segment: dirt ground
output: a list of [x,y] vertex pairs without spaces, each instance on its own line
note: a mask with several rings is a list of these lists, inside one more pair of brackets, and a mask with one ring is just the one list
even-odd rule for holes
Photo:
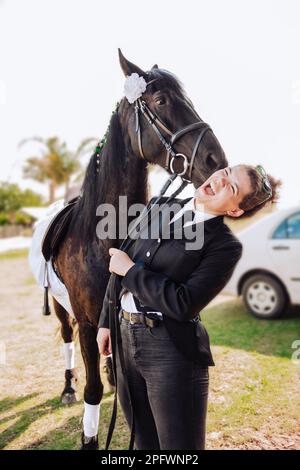
[[[60,394],[63,388],[64,364],[60,349],[60,341],[57,332],[58,323],[55,316],[45,317],[41,315],[43,292],[35,283],[29,271],[26,257],[0,260],[0,293],[1,323],[0,342],[1,352],[0,375],[0,430],[3,436],[1,447],[7,449],[54,448],[59,447],[59,442],[63,442],[64,433],[70,428],[70,434],[79,435],[82,410],[82,401],[70,407],[58,406]],[[293,423],[289,414],[286,418],[290,423],[283,423],[284,418],[280,417],[280,422],[270,409],[270,415],[257,429],[241,419],[243,439],[239,437],[239,423],[235,424],[234,432],[225,432],[222,428],[218,431],[214,426],[214,419],[226,420],[226,416],[222,418],[214,418],[214,410],[221,406],[228,387],[235,384],[238,376],[250,359],[248,352],[239,353],[238,361],[236,351],[225,351],[216,345],[214,352],[218,358],[218,368],[212,373],[211,398],[214,402],[212,411],[213,415],[207,436],[207,449],[300,449],[300,429],[297,416]],[[289,385],[290,394],[286,401],[293,400],[292,391],[298,395],[299,379],[299,367]],[[76,349],[76,360],[80,376],[80,396],[84,383],[84,373],[78,343]],[[77,441],[66,443],[66,448],[77,448],[79,436]],[[107,396],[106,400],[110,407],[112,401],[112,396]],[[126,427],[122,420],[121,431],[126,434]],[[119,446],[126,445],[121,439]]]

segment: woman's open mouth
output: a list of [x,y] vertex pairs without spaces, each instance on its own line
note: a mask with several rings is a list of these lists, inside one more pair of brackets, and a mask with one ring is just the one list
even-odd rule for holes
[[216,192],[212,185],[211,181],[210,183],[208,183],[203,187],[203,191],[206,195],[213,196],[214,196]]

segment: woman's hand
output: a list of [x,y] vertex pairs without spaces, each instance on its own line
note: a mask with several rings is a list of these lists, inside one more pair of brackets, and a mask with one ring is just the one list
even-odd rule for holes
[[109,248],[109,253],[111,257],[109,267],[109,271],[116,274],[121,276],[125,276],[125,275],[130,268],[135,264],[128,255],[124,251],[114,248]]
[[111,342],[110,330],[106,328],[99,328],[97,336],[97,339],[98,347],[100,355],[108,356],[112,353]]

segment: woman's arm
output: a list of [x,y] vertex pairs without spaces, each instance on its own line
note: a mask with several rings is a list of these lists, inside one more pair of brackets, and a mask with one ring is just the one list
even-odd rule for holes
[[[103,303],[102,308],[100,315],[98,324],[98,328],[109,328],[109,298],[110,286],[112,277],[110,276],[107,286]],[[156,196],[152,198],[151,198],[147,205],[146,209],[151,206],[154,201],[157,197]],[[119,250],[114,249],[113,251],[109,250],[109,254],[111,255],[114,251],[121,251]],[[127,270],[132,266],[133,262],[132,262],[127,267],[126,271]],[[142,218],[143,216],[143,212],[140,216]],[[111,270],[111,262],[110,264],[110,272]],[[116,272],[115,268],[112,272]],[[119,274],[122,275],[124,274]]]
[[177,321],[187,321],[192,319],[220,292],[230,279],[236,264],[240,258],[242,253],[242,247],[241,243],[237,241],[233,241],[224,247],[224,245],[207,252],[197,268],[184,283],[176,283],[168,277],[160,273],[153,272],[144,263],[138,262],[133,265],[122,279],[121,284],[140,300],[143,304],[148,305],[152,308]]
[[110,277],[107,286],[104,299],[103,302],[98,324],[98,328],[109,328],[109,299],[110,285],[112,277],[111,275]]

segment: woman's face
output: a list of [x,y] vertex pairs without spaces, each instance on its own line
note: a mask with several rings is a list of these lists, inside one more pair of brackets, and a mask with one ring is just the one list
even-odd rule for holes
[[238,207],[243,198],[252,191],[249,177],[246,168],[242,165],[238,165],[233,167],[229,167],[219,170],[214,173],[199,187],[195,191],[196,203],[204,206],[204,210],[219,215],[228,215],[238,217],[243,214],[243,210]]

